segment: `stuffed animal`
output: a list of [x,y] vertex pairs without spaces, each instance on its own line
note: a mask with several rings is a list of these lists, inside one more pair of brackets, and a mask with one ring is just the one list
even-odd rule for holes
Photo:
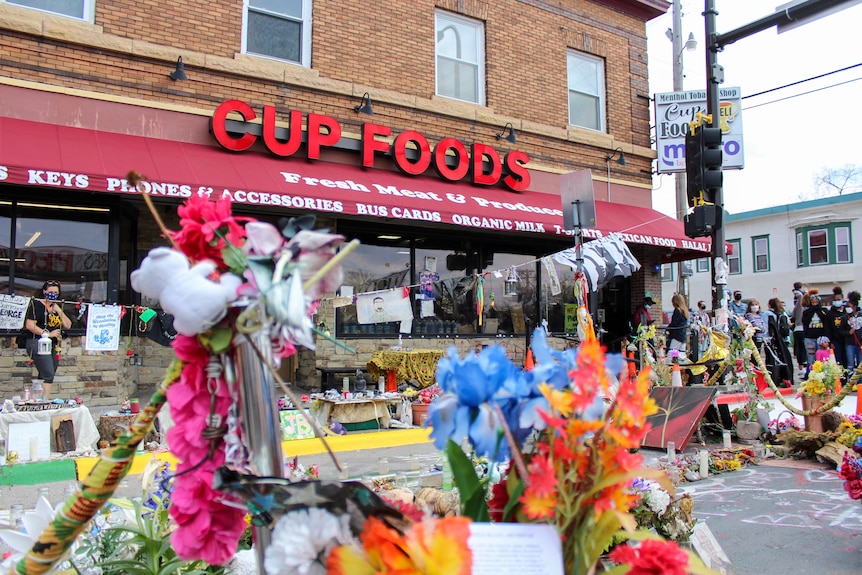
[[174,317],[173,324],[175,330],[182,335],[191,336],[204,332],[223,318],[226,313],[226,305],[237,298],[236,290],[242,283],[242,279],[231,273],[222,273],[219,284],[207,278],[215,271],[215,264],[208,261],[199,262],[190,268],[188,259],[180,252],[164,247],[158,247],[151,250],[138,269],[131,273],[131,283],[133,288],[146,297],[158,300],[165,311]]

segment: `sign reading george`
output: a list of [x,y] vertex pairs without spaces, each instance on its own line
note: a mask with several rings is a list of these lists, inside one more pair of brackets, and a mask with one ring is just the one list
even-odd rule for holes
[[[431,166],[442,179],[454,182],[468,178],[473,185],[492,186],[500,183],[515,191],[524,191],[530,186],[530,173],[526,166],[530,159],[526,152],[515,150],[507,153],[502,159],[494,148],[485,144],[472,143],[469,153],[465,144],[454,138],[443,138],[433,149],[427,139],[418,131],[408,130],[397,135],[391,143],[377,138],[389,138],[392,134],[391,128],[373,123],[363,123],[360,151],[361,165],[365,168],[374,168],[375,155],[389,153],[402,173],[413,176],[424,174]],[[238,100],[228,100],[219,105],[214,112],[211,122],[211,130],[217,142],[225,149],[236,152],[247,150],[261,138],[265,147],[276,156],[287,157],[295,155],[303,142],[302,129],[288,129],[287,140],[276,138],[276,107],[263,106],[262,126],[250,123],[258,117],[249,104]],[[306,116],[306,158],[313,160],[320,160],[321,148],[337,146],[343,130],[335,118],[309,112]],[[243,118],[246,131],[238,135],[228,130],[228,118],[229,114],[238,114]],[[292,110],[289,116],[290,126],[301,127],[303,115],[302,111]],[[418,155],[412,158],[408,153],[409,148],[418,151]],[[252,126],[255,131],[262,130],[261,137],[251,132]],[[446,161],[448,157],[455,157],[453,165]]]
[[[697,113],[707,114],[706,90],[655,94],[656,142],[658,158],[657,167],[658,173],[685,172],[685,136],[689,129],[689,122],[697,120]],[[719,125],[722,131],[723,169],[743,169],[744,165],[741,94],[740,88],[719,88],[719,98],[721,99]]]

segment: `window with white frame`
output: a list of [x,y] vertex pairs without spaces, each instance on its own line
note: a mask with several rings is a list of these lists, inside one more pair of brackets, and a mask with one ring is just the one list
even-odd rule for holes
[[436,95],[484,105],[485,101],[484,85],[485,81],[484,24],[480,21],[467,18],[443,11],[437,11],[435,17]]
[[569,117],[569,124],[598,131],[605,131],[605,73],[603,60],[589,55],[574,51],[569,51],[567,57],[567,70]]
[[823,265],[852,263],[852,236],[851,227],[848,222],[840,222],[825,225],[813,226],[798,229],[796,234],[797,266],[802,267]]
[[709,258],[698,258],[696,262],[696,270],[698,273],[705,272],[709,272],[710,268],[710,262]]
[[770,270],[769,249],[769,241],[768,236],[758,236],[752,238],[752,248],[753,254],[754,272],[764,272]]
[[742,274],[741,265],[741,243],[739,239],[734,240],[728,240],[727,243],[731,244],[731,253],[727,254],[727,265],[729,274]]
[[47,12],[71,17],[91,22],[93,11],[93,0],[5,0],[10,4],[31,8]]
[[311,0],[245,0],[244,52],[272,58],[310,67],[311,27]]

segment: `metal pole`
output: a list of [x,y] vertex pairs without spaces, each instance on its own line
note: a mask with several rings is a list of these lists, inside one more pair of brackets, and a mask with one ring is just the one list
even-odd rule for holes
[[[673,92],[683,92],[683,64],[682,17],[681,0],[673,0],[672,39],[673,61]],[[688,205],[686,185],[687,179],[685,172],[676,172],[675,177],[676,207],[676,218],[682,222],[687,212]],[[686,284],[683,277],[683,262],[677,262],[677,292],[684,295],[688,299],[686,291]]]
[[[249,464],[254,475],[284,477],[284,462],[281,447],[280,423],[277,416],[278,411],[273,378],[266,366],[259,359],[255,346],[268,363],[272,361],[271,345],[268,330],[263,329],[251,334],[237,336],[235,340],[236,350],[231,368],[237,379],[244,440],[249,452]],[[255,547],[259,573],[265,574],[264,563],[264,554],[271,541],[271,533],[267,527],[253,527],[256,543]]]
[[[720,108],[719,85],[723,80],[723,71],[717,62],[717,54],[719,47],[716,41],[716,17],[715,0],[705,0],[705,34],[707,46],[706,53],[707,85],[707,111],[713,117],[709,127],[716,127],[720,125]],[[717,327],[726,327],[727,316],[726,301],[724,297],[724,284],[717,283],[718,275],[726,270],[725,254],[725,242],[723,196],[723,188],[718,188],[715,192],[714,202],[719,212],[719,222],[712,231],[711,238],[712,280],[712,306]]]

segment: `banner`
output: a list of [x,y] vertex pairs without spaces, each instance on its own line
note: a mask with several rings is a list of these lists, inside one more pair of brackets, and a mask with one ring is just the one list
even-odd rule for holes
[[24,325],[25,316],[30,299],[29,297],[0,294],[0,329],[7,329],[11,330],[22,329]]
[[119,343],[120,311],[120,307],[115,305],[89,304],[88,309],[88,316],[85,343],[85,351],[117,351]]
[[357,320],[360,324],[381,323],[397,321],[401,322],[400,332],[409,333],[412,327],[413,311],[410,298],[405,295],[405,289],[398,289],[356,295]]

